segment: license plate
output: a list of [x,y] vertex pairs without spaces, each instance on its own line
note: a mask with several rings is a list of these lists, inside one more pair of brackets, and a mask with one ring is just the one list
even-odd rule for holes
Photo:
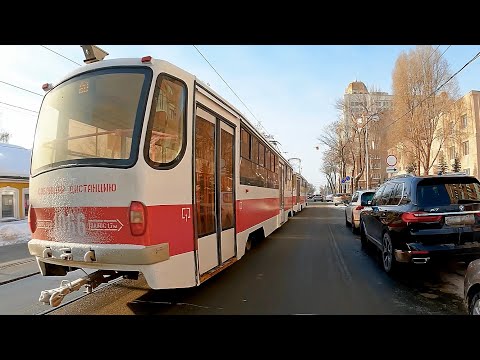
[[445,224],[454,226],[457,225],[470,225],[475,223],[475,219],[473,214],[467,214],[469,215],[453,216],[446,216],[445,219]]

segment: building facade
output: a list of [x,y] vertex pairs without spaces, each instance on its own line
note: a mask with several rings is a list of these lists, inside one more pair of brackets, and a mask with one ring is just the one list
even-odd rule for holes
[[[350,193],[356,190],[353,179],[359,174],[359,169],[364,168],[358,183],[358,187],[363,189],[376,187],[384,181],[386,176],[386,164],[385,160],[388,153],[386,146],[383,140],[382,129],[382,121],[386,113],[393,109],[393,96],[385,92],[377,91],[369,91],[363,82],[356,81],[349,84],[346,89],[343,99],[343,116],[347,130],[345,136],[352,137],[357,131],[357,140],[352,142],[352,146],[356,146],[355,153],[362,153],[362,157],[366,158],[368,153],[368,162],[363,167],[358,155],[355,166],[351,164],[347,169],[347,173],[352,179],[348,183],[345,190]],[[358,141],[362,141],[363,149],[359,149]]]
[[441,145],[438,140],[431,146],[434,152],[439,150],[439,155],[429,173],[434,174],[439,172],[441,168],[440,163],[442,155],[449,171],[453,171],[453,166],[456,158],[459,164],[459,170],[479,178],[480,172],[480,91],[472,90],[457,101],[461,104],[456,104],[455,110],[446,115],[446,119],[441,123],[445,126],[438,130],[448,135]]
[[[434,140],[431,147],[431,154],[433,161],[433,165],[429,171],[429,175],[437,174],[445,168],[445,172],[453,172],[453,167],[456,158],[459,164],[459,171],[461,171],[479,178],[480,172],[480,91],[472,90],[459,99],[448,113],[442,115],[438,124],[437,132],[438,136]],[[422,173],[423,169],[418,170],[414,159],[409,155],[405,144],[399,143],[389,149],[389,152],[397,157],[397,164],[398,174],[403,174],[411,172],[416,173]]]
[[16,219],[22,219],[28,217],[29,195],[29,185],[30,165],[31,151],[22,147],[4,143],[0,143],[0,221]]

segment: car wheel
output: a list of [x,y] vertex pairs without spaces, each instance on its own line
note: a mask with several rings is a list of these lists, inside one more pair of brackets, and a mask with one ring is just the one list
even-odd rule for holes
[[479,291],[473,295],[469,303],[469,314],[472,315],[480,315],[480,291]]
[[394,254],[394,250],[390,235],[386,232],[385,232],[383,236],[382,243],[382,264],[385,271],[385,272],[389,273],[393,273],[397,266],[396,261]]
[[360,222],[360,236],[361,246],[363,250],[367,250],[369,243],[368,245],[368,240],[366,236],[365,230],[365,226],[363,222]]

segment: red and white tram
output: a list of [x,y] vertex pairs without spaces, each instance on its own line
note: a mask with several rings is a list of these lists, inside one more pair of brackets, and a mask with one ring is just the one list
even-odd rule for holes
[[[98,270],[85,277],[58,288],[42,292],[40,300],[56,307],[66,294],[85,285],[90,290],[99,284],[120,276],[134,278],[141,272],[152,289],[192,287],[198,285],[242,257],[256,239],[266,237],[306,205],[306,180],[299,174],[294,173],[291,165],[234,107],[191,74],[167,62],[146,56],[142,58],[102,60],[93,58],[86,60],[87,64],[73,71],[55,86],[47,85],[36,128],[31,165],[29,222],[33,238],[28,244],[30,253],[35,256],[43,276],[58,276],[79,268]],[[97,47],[88,46],[90,50],[100,51]]]

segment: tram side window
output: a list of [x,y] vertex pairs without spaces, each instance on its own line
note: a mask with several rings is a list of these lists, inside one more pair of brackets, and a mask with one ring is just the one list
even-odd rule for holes
[[184,136],[186,117],[187,94],[186,87],[181,81],[172,78],[164,74],[158,76],[155,88],[147,131],[145,145],[145,152],[147,161],[151,166],[160,167],[174,163],[181,153],[184,141]]
[[250,134],[246,131],[243,129],[241,129],[241,156],[244,158],[249,159],[250,157]]
[[273,172],[272,169],[274,165],[274,155],[260,139],[242,128],[241,131],[241,147],[240,151],[241,155],[240,162],[240,183],[246,185],[270,188],[278,188],[278,175]]

